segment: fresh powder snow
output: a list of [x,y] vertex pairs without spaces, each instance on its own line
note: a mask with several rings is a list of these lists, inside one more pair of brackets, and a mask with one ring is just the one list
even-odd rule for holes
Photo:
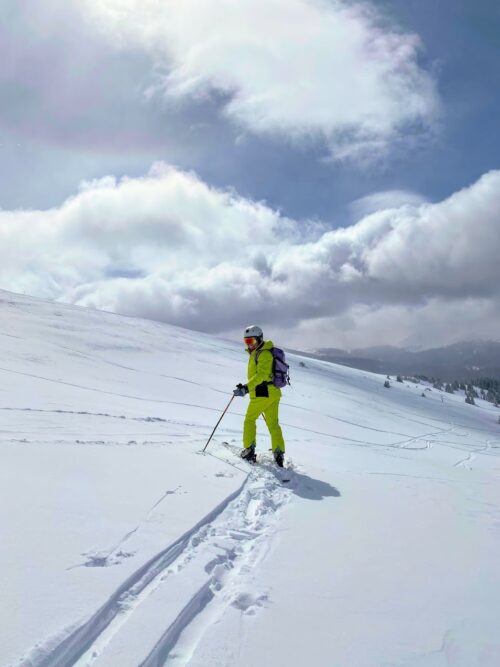
[[0,667],[256,667],[498,667],[500,661],[500,429],[497,408],[479,399],[476,406],[465,405],[463,394],[449,395],[422,385],[395,382],[384,388],[386,377],[290,354],[292,385],[283,391],[281,422],[287,445],[286,470],[274,467],[265,423],[259,421],[257,465],[238,459],[246,398],[235,398],[204,455],[201,451],[238,382],[245,381],[247,358],[242,344],[172,326],[0,292],[0,458]]

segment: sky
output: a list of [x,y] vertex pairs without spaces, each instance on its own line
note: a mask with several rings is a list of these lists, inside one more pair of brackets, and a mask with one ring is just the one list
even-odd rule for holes
[[500,327],[500,67],[500,6],[492,0],[376,0],[182,0],[2,0],[0,14],[0,288],[166,322],[234,338],[249,324],[261,324],[266,335],[287,346],[303,349],[391,344],[430,347],[473,338],[497,338]]

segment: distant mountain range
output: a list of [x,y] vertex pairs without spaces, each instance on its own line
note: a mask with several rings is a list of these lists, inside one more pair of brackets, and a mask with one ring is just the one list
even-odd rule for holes
[[500,341],[465,341],[442,347],[417,351],[390,346],[383,346],[355,349],[348,351],[335,348],[321,348],[309,353],[300,353],[307,356],[364,370],[391,375],[424,375],[448,381],[469,379],[483,377],[489,377],[500,380]]

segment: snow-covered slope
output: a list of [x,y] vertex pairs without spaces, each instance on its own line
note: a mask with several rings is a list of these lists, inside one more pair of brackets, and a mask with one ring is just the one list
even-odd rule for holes
[[0,569],[0,665],[31,667],[151,667],[156,665],[294,667],[499,667],[498,617],[500,612],[500,428],[497,411],[488,403],[466,406],[461,396],[444,395],[397,383],[385,390],[382,376],[299,357],[290,357],[293,385],[284,392],[282,416],[291,482],[283,484],[270,461],[265,424],[259,426],[260,465],[248,467],[236,457],[247,398],[234,400],[205,456],[199,453],[237,383],[246,376],[246,357],[241,346],[217,338],[155,323],[56,304],[0,292],[2,358],[0,362]]

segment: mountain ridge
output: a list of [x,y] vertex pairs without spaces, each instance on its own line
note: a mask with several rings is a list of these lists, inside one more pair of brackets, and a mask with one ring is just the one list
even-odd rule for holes
[[347,350],[336,348],[319,348],[310,352],[303,352],[304,355],[364,370],[392,375],[396,374],[409,375],[424,375],[450,381],[464,381],[470,379],[489,377],[500,380],[500,341],[477,339],[461,341],[448,345],[416,351],[395,346],[377,346]]

